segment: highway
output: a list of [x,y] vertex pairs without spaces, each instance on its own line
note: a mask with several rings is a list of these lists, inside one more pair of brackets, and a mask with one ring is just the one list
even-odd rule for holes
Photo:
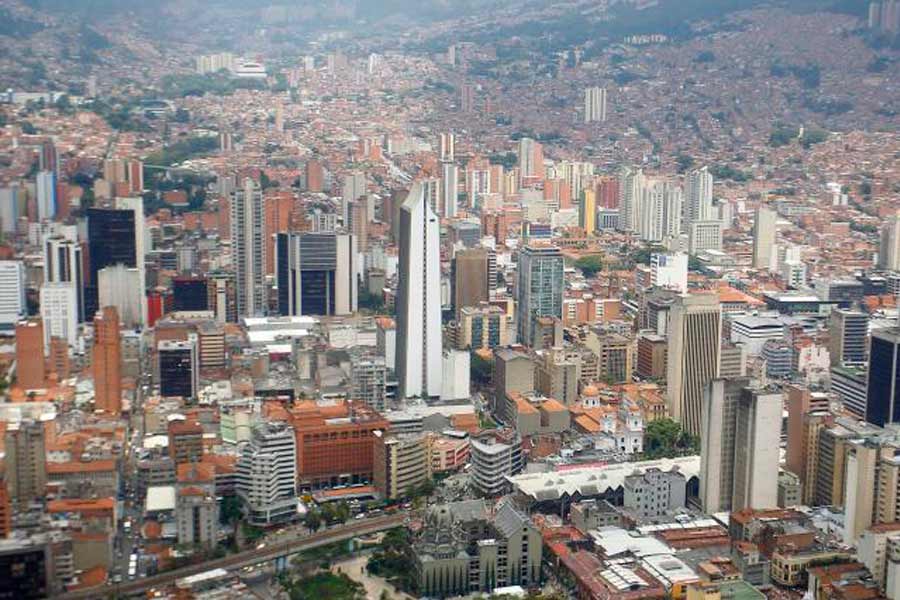
[[94,598],[112,591],[120,597],[136,594],[142,594],[153,588],[163,588],[173,584],[178,579],[218,568],[233,570],[273,560],[278,557],[285,556],[331,543],[390,529],[404,524],[405,520],[411,515],[407,512],[398,514],[368,519],[350,521],[345,524],[300,537],[294,537],[287,541],[267,542],[264,548],[248,550],[217,559],[118,584],[61,594],[54,597],[63,600],[78,600]]

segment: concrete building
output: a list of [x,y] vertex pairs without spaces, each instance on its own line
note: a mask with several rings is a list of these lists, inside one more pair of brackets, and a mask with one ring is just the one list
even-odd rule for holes
[[470,373],[470,367],[471,357],[469,352],[452,349],[443,351],[442,364],[442,385],[440,398],[443,402],[466,401],[471,398]]
[[494,305],[484,304],[476,306],[466,306],[459,313],[456,331],[456,348],[462,350],[470,349],[475,350],[483,348],[492,349],[509,345],[510,339],[509,319],[504,310]]
[[506,398],[513,393],[527,393],[535,390],[535,366],[532,360],[526,354],[507,348],[502,348],[495,351],[493,380],[494,386],[493,408],[492,413],[501,419],[505,419]]
[[424,188],[421,183],[415,183],[400,211],[399,288],[397,294],[397,361],[395,370],[398,380],[400,398],[416,397],[431,398],[440,397],[442,381],[441,371],[442,347],[439,238],[440,234],[438,218],[426,201]]
[[248,522],[257,526],[265,526],[291,520],[297,514],[297,458],[294,432],[286,424],[262,422],[254,426],[250,440],[243,448],[237,463],[237,480],[236,491],[244,506],[244,512]]
[[236,307],[238,316],[261,316],[267,313],[267,289],[265,284],[266,244],[264,239],[265,225],[265,198],[258,183],[247,177],[240,186],[232,193],[230,207],[231,244],[232,260],[236,275]]
[[867,394],[865,418],[867,422],[882,427],[890,423],[900,422],[900,372],[900,328],[890,328],[888,329],[876,329],[871,333],[869,367],[867,374]]
[[275,267],[279,314],[286,316],[315,315],[351,315],[358,309],[357,240],[353,235],[332,233],[289,232],[276,234],[275,251]]
[[838,308],[833,310],[829,318],[829,341],[828,348],[832,366],[865,364],[867,357],[867,343],[869,319],[867,314],[859,310],[845,309]]
[[607,118],[607,89],[595,86],[585,89],[584,123],[602,122],[606,122]]
[[528,245],[519,252],[517,272],[517,315],[516,313],[519,342],[527,346],[533,346],[535,322],[538,317],[562,318],[562,311],[564,280],[564,260],[562,254],[558,248],[550,246]]
[[896,214],[886,220],[888,221],[881,227],[881,233],[878,256],[876,263],[877,268],[884,270],[895,271],[900,270],[900,214]]
[[772,263],[773,247],[775,246],[776,232],[777,213],[765,207],[761,206],[756,209],[753,230],[753,255],[752,266],[757,269],[769,269]]
[[181,397],[187,399],[197,399],[200,388],[199,383],[199,343],[197,334],[189,334],[187,341],[165,340],[159,342],[157,350],[160,395],[166,397]]
[[46,388],[46,379],[45,356],[43,326],[41,318],[19,321],[15,327],[16,353],[16,384],[24,390],[37,390]]
[[694,221],[688,227],[688,251],[690,255],[695,255],[702,251],[709,250],[721,251],[723,238],[722,231],[723,227],[721,221],[716,220]]
[[22,261],[3,260],[0,263],[0,330],[12,331],[17,323],[27,314],[27,310],[25,290],[25,272]]
[[374,357],[359,353],[351,356],[350,370],[351,386],[351,398],[363,402],[377,411],[382,412],[387,408],[387,397],[388,369],[384,357]]
[[650,263],[650,282],[652,286],[676,291],[683,294],[688,292],[687,276],[688,270],[688,255],[681,253],[666,254],[658,253],[652,253]]
[[41,421],[24,420],[8,424],[5,435],[4,459],[6,488],[12,501],[23,508],[35,500],[42,500],[46,497],[47,471],[47,457],[44,426]]
[[146,319],[146,315],[140,313],[147,300],[140,297],[140,271],[136,268],[127,267],[121,263],[112,266],[108,266],[98,271],[98,308],[112,306],[116,308],[121,322],[127,328],[139,328]]
[[84,283],[84,264],[82,247],[77,238],[77,231],[66,230],[64,234],[47,236],[43,242],[44,274],[44,284],[64,284],[73,288],[77,298],[76,312],[78,323],[84,322],[88,317],[85,313]]
[[385,499],[394,499],[408,496],[411,490],[431,479],[431,466],[429,450],[429,437],[423,434],[410,434],[392,435],[385,432],[376,432],[374,451],[373,482],[378,493]]
[[40,313],[44,326],[44,347],[50,349],[50,338],[58,338],[64,340],[67,345],[73,345],[77,342],[78,328],[78,299],[76,289],[71,285],[64,283],[45,283],[40,290]]
[[122,354],[121,349],[120,324],[117,309],[112,306],[107,306],[97,313],[94,319],[94,343],[91,366],[94,382],[94,401],[95,409],[111,415],[120,415],[122,406],[121,367]]
[[457,251],[451,262],[451,291],[454,310],[458,319],[464,307],[476,307],[488,301],[490,288],[489,275],[489,251],[485,248],[474,248]]
[[505,435],[495,431],[491,431],[470,439],[470,461],[472,466],[470,472],[470,481],[474,492],[482,496],[493,497],[501,495],[508,487],[507,476],[515,475],[521,471],[524,465],[521,444],[521,438],[515,433]]
[[647,471],[627,476],[624,482],[624,507],[642,518],[662,516],[675,509],[686,507],[686,486],[687,482],[685,476],[676,469],[669,471],[662,471],[658,469],[648,469]]
[[[691,226],[699,222],[709,222],[713,217],[713,177],[708,168],[704,167],[690,171],[685,176],[685,191],[684,224],[688,231]],[[721,226],[719,232],[719,250],[721,247]],[[692,249],[691,254],[696,253]]]
[[694,435],[700,435],[701,407],[705,386],[718,374],[721,332],[721,309],[717,296],[709,293],[678,297],[670,312],[668,336],[669,344],[667,366],[667,392],[670,416],[681,424],[684,430]]

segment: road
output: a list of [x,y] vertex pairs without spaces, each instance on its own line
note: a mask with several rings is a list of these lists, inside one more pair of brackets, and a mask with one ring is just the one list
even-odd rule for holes
[[343,525],[300,537],[294,537],[286,541],[267,543],[264,548],[253,549],[212,560],[136,580],[102,588],[97,588],[62,594],[54,597],[64,600],[78,600],[96,598],[99,593],[114,592],[120,596],[143,594],[153,588],[167,587],[179,579],[218,568],[233,570],[273,560],[278,557],[286,556],[334,542],[393,528],[402,525],[410,516],[409,512],[381,517],[351,521]]

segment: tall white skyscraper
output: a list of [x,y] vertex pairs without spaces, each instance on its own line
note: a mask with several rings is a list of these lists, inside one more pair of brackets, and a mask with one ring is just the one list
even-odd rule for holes
[[598,122],[605,122],[607,119],[607,89],[598,87],[592,87],[585,90],[585,104],[584,119],[585,123]]
[[22,261],[0,260],[0,329],[11,330],[15,328],[15,324],[25,316],[27,312],[25,289],[25,271]]
[[443,216],[447,218],[453,218],[457,216],[458,188],[458,167],[454,164],[450,162],[444,162],[442,165],[442,189],[443,199],[442,203],[443,209]]
[[264,239],[265,231],[265,218],[264,197],[258,184],[252,178],[246,178],[240,188],[234,191],[231,204],[231,231],[232,261],[236,275],[236,296],[237,312],[239,317],[265,315],[267,311],[267,291],[265,285],[266,244]]
[[55,217],[57,208],[56,185],[56,174],[52,171],[41,171],[37,174],[36,181],[36,189],[38,216],[40,221],[51,220]]
[[43,242],[44,270],[44,284],[63,284],[71,286],[75,291],[77,303],[77,314],[78,322],[85,322],[84,301],[84,268],[82,247],[77,240],[77,234],[74,225],[62,234],[46,236]]
[[139,274],[137,283],[140,302],[140,312],[139,323],[145,326],[148,314],[147,307],[145,258],[146,250],[146,230],[143,205],[143,199],[139,197],[116,198],[116,210],[131,210],[134,215],[135,257],[135,267]]
[[900,214],[896,214],[888,218],[881,230],[881,235],[878,254],[877,267],[881,269],[890,270],[900,270]]
[[705,387],[702,406],[700,499],[704,512],[737,511],[747,508],[764,509],[777,507],[777,479],[774,475],[778,470],[783,400],[781,394],[752,388],[749,379],[739,378],[734,380],[714,379]]
[[121,263],[103,268],[97,273],[98,285],[98,298],[100,307],[112,306],[116,307],[123,326],[131,328],[141,326],[146,318],[146,299],[141,296],[140,271],[136,268],[127,267]]
[[777,214],[773,211],[763,206],[761,206],[756,209],[754,224],[753,251],[753,267],[759,269],[769,269],[772,262],[772,256],[776,238],[776,230]]
[[666,180],[650,180],[643,188],[638,211],[637,231],[642,240],[654,242],[660,242],[678,236],[681,230],[682,196],[682,189],[676,183]]
[[440,229],[439,220],[426,198],[423,182],[415,182],[400,210],[399,283],[397,298],[397,333],[396,370],[401,398],[418,397],[435,398],[440,396],[442,383],[441,275],[440,270]]
[[455,134],[451,133],[441,133],[439,141],[439,156],[441,161],[446,162],[453,162],[455,159]]
[[713,220],[713,176],[709,173],[708,166],[703,168],[691,171],[685,176],[684,227],[687,233],[691,224],[698,221]]
[[682,296],[677,299],[670,311],[668,329],[667,392],[670,416],[681,424],[683,429],[693,435],[700,435],[701,402],[704,390],[709,381],[718,376],[721,341],[721,307],[716,295],[711,293]]
[[644,195],[645,179],[642,169],[638,169],[631,167],[623,167],[619,175],[619,229],[623,231],[634,231],[638,229],[641,217],[640,211],[641,201]]
[[20,210],[21,195],[19,187],[5,187],[0,189],[0,228],[4,234],[14,233],[19,216]]
[[75,287],[67,283],[45,283],[39,291],[40,313],[43,323],[44,343],[45,353],[50,347],[51,336],[63,339],[71,346],[77,342],[78,322],[78,299]]

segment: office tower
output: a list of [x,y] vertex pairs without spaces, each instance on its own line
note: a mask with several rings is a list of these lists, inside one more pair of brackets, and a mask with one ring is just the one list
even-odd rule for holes
[[243,504],[248,522],[256,526],[264,526],[292,520],[296,516],[297,504],[297,457],[294,431],[286,423],[272,422],[262,422],[252,428],[250,441],[244,445],[236,465],[236,492]]
[[46,388],[45,356],[43,326],[41,318],[37,318],[19,321],[15,328],[16,356],[16,381],[19,387],[25,390],[41,389]]
[[760,205],[756,210],[753,231],[754,231],[753,244],[753,267],[757,269],[769,269],[772,261],[773,246],[775,245],[776,224],[777,214],[773,211]]
[[0,260],[0,329],[11,331],[15,326],[27,313],[27,308],[25,290],[25,271],[22,261]]
[[866,421],[881,427],[891,423],[900,422],[900,403],[897,398],[900,394],[900,328],[872,330],[869,357],[869,368],[867,378]]
[[438,218],[427,202],[422,182],[415,182],[400,211],[399,284],[396,301],[397,319],[397,361],[395,370],[398,378],[400,397],[439,397],[441,389],[442,332],[441,325],[440,228]]
[[455,134],[451,133],[441,133],[439,141],[439,157],[442,162],[453,162],[455,159]]
[[138,225],[142,224],[143,216],[142,209],[139,219],[136,211],[132,209],[111,209],[89,208],[87,212],[88,222],[88,239],[89,279],[85,288],[85,315],[92,315],[100,309],[99,296],[99,270],[119,264],[131,268],[138,268],[139,261],[143,265],[143,254],[138,252]]
[[680,423],[683,429],[693,435],[700,435],[700,417],[702,398],[705,387],[718,374],[721,333],[721,309],[717,296],[713,294],[699,294],[678,297],[670,312],[668,332],[667,389],[669,412],[672,418]]
[[863,365],[866,361],[867,342],[869,319],[867,314],[859,310],[837,308],[832,311],[829,318],[829,342],[828,347],[832,366],[847,365]]
[[584,119],[585,123],[600,122],[605,122],[607,119],[607,89],[598,87],[592,87],[585,90],[585,102]]
[[65,284],[74,288],[77,302],[77,319],[79,323],[84,322],[86,317],[84,313],[85,304],[84,291],[84,268],[82,247],[77,240],[77,233],[72,232],[72,235],[53,235],[45,238],[43,245],[44,269],[44,283]]
[[374,448],[373,483],[382,498],[393,499],[403,497],[431,478],[431,466],[428,437],[422,433],[401,434],[397,435],[384,432],[376,432]]
[[464,113],[470,113],[474,111],[475,105],[475,86],[471,84],[463,84],[460,88],[460,110]]
[[524,137],[519,140],[518,158],[520,185],[523,185],[531,180],[538,181],[543,180],[545,176],[543,150],[541,144],[533,139]]
[[451,276],[452,300],[455,313],[458,317],[463,307],[474,307],[489,300],[489,251],[483,247],[457,251],[451,263]]
[[468,401],[471,397],[471,383],[470,379],[471,363],[471,357],[469,352],[452,349],[448,349],[443,352],[442,367],[443,377],[442,381],[441,400],[445,402],[454,403],[461,401]]
[[638,229],[641,217],[640,209],[646,183],[642,169],[638,169],[631,167],[623,167],[619,175],[619,228],[623,231],[634,231]]
[[388,367],[384,357],[367,356],[361,353],[354,353],[350,358],[351,400],[363,402],[377,411],[382,412],[387,408],[387,393]]
[[707,221],[693,221],[688,227],[688,250],[691,255],[695,255],[704,250],[714,250],[721,251],[723,238],[721,221],[715,220]]
[[357,311],[358,294],[356,238],[352,235],[331,233],[278,233],[276,240],[276,280],[279,314],[292,316],[307,315],[349,315]]
[[180,414],[168,420],[167,428],[169,456],[176,465],[201,462],[204,453],[203,442],[203,428],[199,421],[186,419]]
[[522,470],[524,463],[522,452],[522,440],[515,432],[509,437],[495,430],[483,433],[476,437],[470,438],[470,482],[473,489],[478,495],[488,497],[497,497],[509,490],[509,482],[508,477],[517,474]]
[[208,302],[209,310],[213,312],[218,323],[237,322],[236,277],[233,272],[218,271],[207,274],[209,298]]
[[115,307],[106,306],[94,316],[94,342],[92,362],[91,366],[94,380],[95,408],[109,414],[118,416],[121,412],[121,401],[122,395],[121,378],[121,349],[120,326],[118,312]]
[[597,213],[596,200],[596,196],[594,191],[589,189],[582,190],[579,214],[579,225],[584,231],[586,235],[591,236],[596,232],[596,217]]
[[364,252],[368,249],[368,227],[369,221],[368,202],[366,198],[362,197],[350,203],[348,208],[349,220],[345,222],[345,229],[351,233],[356,241],[359,251]]
[[97,273],[98,291],[98,301],[100,307],[111,306],[116,307],[122,324],[128,328],[136,328],[141,326],[147,315],[141,312],[146,299],[140,296],[140,271],[135,268],[129,268],[121,264],[116,264],[102,269]]
[[195,276],[183,276],[172,279],[173,289],[173,311],[205,311],[209,309],[209,294],[207,280],[205,277]]
[[0,227],[4,234],[14,234],[21,210],[21,205],[24,201],[18,187],[5,187],[0,189]]
[[41,288],[39,293],[40,305],[40,314],[43,322],[44,332],[44,347],[49,350],[51,337],[61,338],[71,345],[76,344],[78,329],[77,300],[76,289],[67,283],[45,283]]
[[688,256],[682,253],[673,253],[669,254],[653,253],[650,260],[650,282],[653,287],[675,290],[683,294],[688,292]]
[[700,499],[704,512],[735,511],[747,508],[774,508],[777,504],[777,478],[781,424],[782,398],[780,393],[769,393],[747,387],[751,382],[744,378],[730,380],[712,379],[704,389],[701,432],[701,464]]
[[[482,208],[484,203],[484,197],[489,194],[495,191],[491,182],[491,171],[487,169],[471,169],[467,171],[466,180],[466,184],[469,208]],[[493,165],[502,168],[502,165]]]
[[264,230],[265,200],[258,183],[250,178],[245,178],[241,187],[233,191],[231,205],[231,244],[232,260],[236,275],[236,295],[237,315],[241,317],[266,315],[267,311],[267,291],[265,283],[266,246],[263,234]]
[[23,507],[36,500],[43,500],[46,495],[47,474],[46,463],[45,430],[42,421],[23,420],[18,422],[10,422],[7,426],[5,437],[5,476],[8,493],[13,502]]
[[895,214],[887,219],[886,223],[882,226],[880,240],[877,264],[876,265],[879,269],[896,271],[900,269],[900,214]]
[[636,230],[643,241],[660,242],[679,236],[681,230],[682,188],[673,182],[665,180],[650,180],[643,188],[643,192],[639,204],[639,218],[636,223]]
[[41,171],[37,174],[36,181],[36,188],[38,220],[43,221],[51,220],[55,217],[57,209],[57,195],[56,174],[51,171]]
[[345,228],[349,225],[350,213],[349,209],[351,204],[367,194],[367,183],[366,174],[359,172],[347,174],[343,177],[342,196],[342,215]]
[[115,209],[129,211],[133,214],[134,230],[134,246],[135,264],[126,266],[132,266],[138,270],[138,296],[140,300],[139,324],[146,325],[147,311],[146,276],[145,255],[146,251],[145,236],[146,230],[142,197],[121,197],[115,199]]
[[698,221],[707,221],[714,220],[713,209],[713,176],[709,173],[708,166],[700,169],[689,171],[685,177],[684,222],[685,228]]
[[443,216],[447,218],[455,218],[457,215],[457,207],[459,190],[458,183],[458,167],[452,163],[446,162],[442,164],[442,196]]
[[188,341],[162,340],[158,345],[159,384],[161,397],[180,397],[188,399],[195,399],[199,391],[199,344],[196,334],[188,334]]
[[562,319],[562,303],[564,287],[564,260],[560,249],[552,246],[528,245],[519,252],[517,272],[517,323],[519,342],[527,346],[533,346],[535,320],[539,317],[552,317],[558,319]]

